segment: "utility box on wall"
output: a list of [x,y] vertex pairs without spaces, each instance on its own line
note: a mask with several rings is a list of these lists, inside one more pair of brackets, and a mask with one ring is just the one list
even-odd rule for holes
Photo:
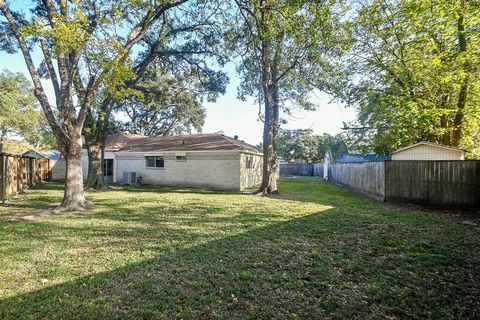
[[125,184],[130,185],[136,183],[136,172],[123,172],[122,183]]

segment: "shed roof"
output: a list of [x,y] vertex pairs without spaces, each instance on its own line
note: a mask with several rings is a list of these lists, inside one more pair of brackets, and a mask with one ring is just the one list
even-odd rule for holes
[[61,157],[61,153],[56,150],[44,151],[30,150],[22,154],[23,156],[28,157],[39,159],[44,159],[59,160]]
[[261,153],[261,150],[254,146],[237,139],[218,133],[195,134],[189,135],[170,136],[150,137],[138,135],[132,135],[124,133],[119,133],[107,138],[106,149],[130,152],[176,151],[204,151],[227,150],[237,150],[257,153]]
[[422,141],[402,148],[396,150],[391,153],[393,154],[398,153],[409,149],[417,147],[423,145],[431,146],[434,147],[444,149],[461,152],[465,152],[465,150],[460,148],[455,147],[441,144],[434,143],[426,141]]

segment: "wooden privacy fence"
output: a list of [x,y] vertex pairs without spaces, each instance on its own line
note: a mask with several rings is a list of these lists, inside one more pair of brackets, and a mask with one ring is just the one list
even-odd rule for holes
[[309,176],[316,176],[323,177],[324,167],[324,163],[317,163],[315,164],[280,164],[280,175],[288,175]]
[[0,201],[4,202],[14,196],[15,194],[20,193],[37,183],[51,180],[51,168],[53,164],[50,159],[39,159],[18,155],[2,153],[4,154],[0,154]]
[[308,176],[313,176],[313,165],[311,164],[280,164],[280,175],[289,175]]
[[444,206],[452,206],[476,208],[480,208],[480,161],[413,161],[387,161],[352,163],[337,163],[329,165],[328,174],[331,181],[348,186],[356,190],[381,201],[406,202]]
[[324,168],[325,164],[321,163],[317,163],[313,164],[313,174],[314,176],[318,176],[323,178],[324,176]]
[[385,161],[379,162],[367,162],[341,163],[329,164],[328,169],[328,179],[333,182],[348,186],[369,196],[378,200],[383,201],[385,197]]

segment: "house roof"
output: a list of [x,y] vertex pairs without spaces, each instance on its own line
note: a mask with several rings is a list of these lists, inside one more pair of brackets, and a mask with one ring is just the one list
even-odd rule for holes
[[132,135],[123,133],[119,133],[107,138],[106,149],[123,151],[128,152],[142,152],[165,151],[204,151],[227,150],[237,150],[257,153],[261,153],[261,150],[254,146],[244,142],[224,135],[219,133],[213,133],[173,136],[150,137],[138,135]]
[[404,151],[411,148],[417,147],[421,145],[425,145],[434,147],[439,148],[455,151],[464,152],[465,150],[456,147],[440,144],[430,142],[426,141],[422,141],[402,148],[396,150],[391,153],[393,154]]
[[338,163],[342,163],[361,162],[369,162],[380,161],[391,160],[391,156],[385,156],[373,154],[364,155],[360,154],[348,154],[348,153],[343,155],[335,161]]
[[137,140],[142,138],[146,138],[146,136],[137,134],[132,134],[123,132],[119,132],[114,134],[106,136],[106,149],[109,150],[114,150],[112,151],[120,150],[130,145],[134,144]]

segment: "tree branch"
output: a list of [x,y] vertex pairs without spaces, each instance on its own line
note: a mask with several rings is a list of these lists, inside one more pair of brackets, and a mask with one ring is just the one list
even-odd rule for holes
[[52,129],[61,136],[68,138],[68,136],[62,128],[57,122],[55,118],[47,97],[44,90],[39,76],[37,72],[27,45],[20,31],[16,20],[10,11],[4,0],[0,0],[0,9],[7,20],[17,40],[33,82],[35,90],[34,93],[38,100]]
[[42,39],[40,39],[40,46],[44,55],[45,59],[45,61],[49,74],[55,92],[56,100],[59,101],[60,97],[60,88],[56,72],[54,68],[50,51],[47,43]]

